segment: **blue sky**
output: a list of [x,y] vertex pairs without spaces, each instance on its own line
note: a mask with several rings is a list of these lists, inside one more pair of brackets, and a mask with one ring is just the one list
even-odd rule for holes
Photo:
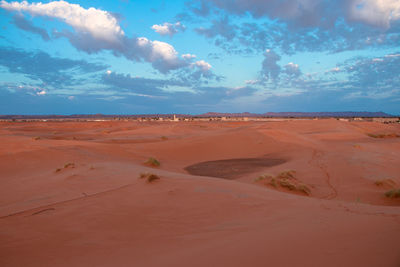
[[217,0],[141,1],[127,0],[105,1],[2,1],[0,4],[0,114],[75,114],[94,113],[113,114],[182,113],[197,114],[210,111],[222,112],[319,111],[381,111],[400,115],[400,0]]

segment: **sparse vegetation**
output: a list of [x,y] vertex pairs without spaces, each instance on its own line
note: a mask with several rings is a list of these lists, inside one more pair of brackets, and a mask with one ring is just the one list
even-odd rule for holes
[[281,187],[285,187],[289,189],[290,190],[296,190],[296,185],[288,180],[289,179],[279,179],[279,183]]
[[150,173],[140,173],[139,178],[146,178],[149,174]]
[[64,165],[64,168],[74,168],[75,167],[75,163],[71,162],[67,163]]
[[271,185],[276,188],[277,188],[278,185],[276,179],[274,178],[272,178],[269,183]]
[[161,178],[158,175],[150,173],[140,173],[139,177],[140,179],[144,179],[144,178],[150,183],[156,180],[158,180]]
[[367,133],[368,136],[374,138],[396,138],[400,137],[400,135],[394,133],[382,134],[377,134]]
[[273,176],[269,174],[266,174],[262,175],[255,179],[256,182],[261,181],[265,179],[269,179],[273,178]]
[[61,171],[63,170],[61,169],[71,168],[75,168],[75,163],[71,162],[64,164],[64,167],[62,168],[58,168],[54,171],[57,173]]
[[168,140],[168,137],[164,136],[161,136],[161,140],[166,141],[164,140]]
[[160,179],[160,177],[154,174],[152,174],[147,177],[147,181],[150,183],[156,180]]
[[385,196],[389,198],[400,198],[400,188],[398,189],[393,189],[389,191],[385,192]]
[[38,140],[42,139],[38,136],[34,137],[33,136],[33,140]]
[[306,185],[302,184],[301,184],[297,186],[297,190],[306,194],[306,195],[310,195],[311,194],[311,190]]
[[292,170],[287,170],[289,171],[284,171],[279,173],[277,176],[279,178],[283,179],[287,179],[294,178],[296,171]]
[[274,177],[273,175],[268,174],[262,175],[255,179],[255,182],[260,182],[264,181],[264,184],[272,186],[276,188],[280,187],[283,188],[289,189],[290,191],[294,191],[305,194],[306,195],[310,195],[311,191],[309,187],[303,183],[299,182],[295,177],[295,173],[297,173],[293,170],[287,170],[289,171],[284,171],[279,173],[278,175]]
[[156,159],[152,157],[151,157],[144,163],[147,165],[154,167],[158,167],[160,166],[160,162]]
[[396,181],[395,183],[392,179],[382,179],[380,180],[376,180],[374,183],[375,185],[380,186],[387,186],[394,187],[396,185]]

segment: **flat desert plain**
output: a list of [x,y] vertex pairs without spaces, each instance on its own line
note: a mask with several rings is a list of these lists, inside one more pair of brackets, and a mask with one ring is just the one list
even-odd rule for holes
[[[400,187],[400,137],[400,125],[371,122],[344,122],[333,119],[266,122],[137,122],[133,121],[75,122],[1,122],[0,128],[0,266],[276,266],[400,266],[400,198],[384,196],[386,192]],[[144,164],[151,156],[160,162],[160,166]]]

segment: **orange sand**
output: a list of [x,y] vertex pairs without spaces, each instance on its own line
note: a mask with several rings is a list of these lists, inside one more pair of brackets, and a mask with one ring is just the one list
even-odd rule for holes
[[[388,199],[383,194],[394,186],[389,184],[375,185],[375,180],[390,179],[400,188],[400,138],[372,138],[366,134],[400,134],[400,125],[363,122],[343,122],[333,119],[272,122],[147,122],[56,122],[0,123],[0,266],[400,266],[400,199]],[[195,164],[211,161],[263,158],[282,159],[279,164],[251,169],[229,164],[229,179],[190,175],[184,168]],[[295,179],[311,188],[310,196],[282,187],[275,188],[267,183],[254,181],[262,174],[276,175],[285,170],[296,170]],[[151,183],[138,178],[143,171],[158,174],[162,178]],[[152,168],[143,164],[151,156],[162,162],[160,167]],[[219,168],[227,168],[226,165],[208,165],[210,173],[218,177]]]

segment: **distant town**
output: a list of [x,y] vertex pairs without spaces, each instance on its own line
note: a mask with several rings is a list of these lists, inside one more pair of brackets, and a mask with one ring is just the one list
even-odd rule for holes
[[381,112],[271,112],[262,114],[250,113],[246,112],[242,113],[224,113],[211,112],[197,115],[181,114],[147,114],[125,115],[84,114],[70,115],[0,115],[0,121],[14,121],[18,122],[37,121],[145,121],[173,121],[177,122],[182,121],[273,121],[296,120],[323,119],[334,118],[341,121],[371,121],[385,123],[400,123],[400,116],[396,116]]

